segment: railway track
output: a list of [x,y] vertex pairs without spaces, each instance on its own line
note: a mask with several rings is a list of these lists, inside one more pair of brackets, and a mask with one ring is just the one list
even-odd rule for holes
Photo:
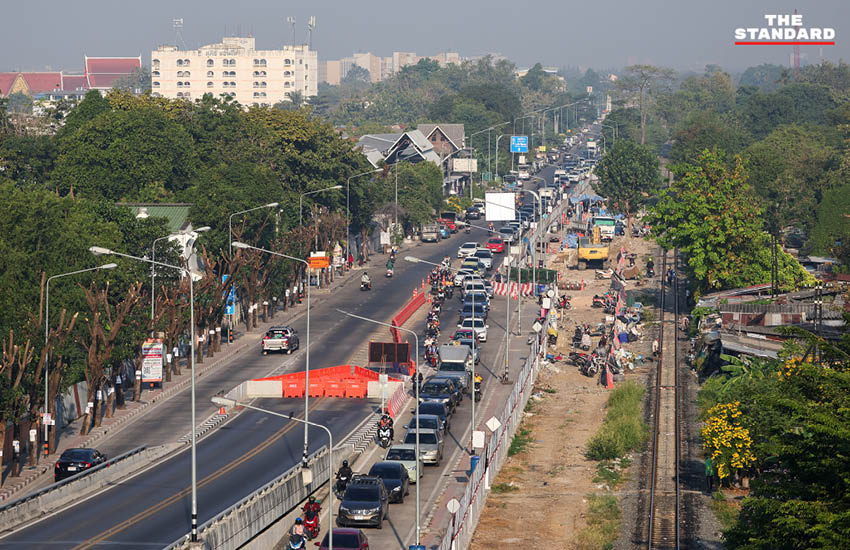
[[[678,272],[671,286],[665,286],[663,281],[668,268],[668,252],[664,251],[662,256],[659,342],[660,356],[657,362],[654,391],[654,408],[652,432],[652,445],[647,546],[647,550],[680,550],[680,512],[682,508],[679,474],[681,445],[679,391],[679,368],[678,339],[679,311]],[[672,269],[677,270],[677,251],[673,250]]]

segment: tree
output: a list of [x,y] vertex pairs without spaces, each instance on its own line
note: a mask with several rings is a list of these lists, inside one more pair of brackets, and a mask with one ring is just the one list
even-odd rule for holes
[[371,82],[371,76],[369,71],[357,65],[352,65],[348,72],[346,74],[340,81],[340,86],[355,87],[361,87],[362,84],[367,84]]
[[534,91],[540,91],[543,87],[543,85],[546,75],[541,64],[537,62],[532,68],[528,70],[526,74],[519,79],[522,85]]
[[7,109],[9,113],[18,114],[32,114],[32,110],[33,102],[32,97],[20,92],[16,92],[8,96],[8,104]]
[[820,254],[840,256],[842,252],[850,243],[850,203],[850,183],[843,182],[825,191],[816,213],[816,221],[812,229],[809,245],[813,252]]
[[674,73],[671,69],[661,68],[650,65],[638,65],[629,66],[625,68],[626,73],[617,82],[617,87],[619,91],[628,95],[637,102],[640,115],[640,144],[646,144],[646,132],[647,114],[659,92],[673,79]]
[[113,110],[108,100],[98,90],[92,90],[87,92],[82,101],[72,110],[68,114],[65,118],[65,123],[57,135],[60,140],[75,133],[80,127],[93,120],[102,113]]
[[727,123],[718,114],[701,112],[694,112],[687,118],[679,129],[673,134],[673,142],[670,152],[670,159],[672,163],[694,162],[702,151],[716,149],[735,156],[740,150],[744,137],[734,126]]
[[773,64],[769,64],[765,63],[754,67],[749,67],[744,71],[739,79],[739,86],[753,86],[764,92],[769,92],[774,91],[777,87],[790,81],[791,77],[789,70],[785,67]]
[[[676,179],[670,189],[662,193],[657,204],[651,208],[647,221],[652,227],[658,244],[666,249],[679,248],[687,260],[690,280],[695,289],[695,296],[712,290],[750,285],[770,281],[771,252],[766,235],[762,230],[761,208],[753,199],[747,173],[739,157],[730,168],[721,153],[704,151],[693,164],[685,164],[671,167]],[[779,249],[780,285],[791,288],[810,278],[794,259]]]
[[656,191],[660,182],[660,175],[657,156],[647,147],[628,140],[620,139],[608,150],[595,169],[599,181],[593,186],[596,192],[607,198],[616,210],[626,215],[628,222],[627,235],[631,235],[632,216]]
[[144,93],[151,90],[151,73],[148,67],[142,65],[141,67],[133,69],[131,73],[117,79],[113,84],[113,88],[128,91],[134,93]]

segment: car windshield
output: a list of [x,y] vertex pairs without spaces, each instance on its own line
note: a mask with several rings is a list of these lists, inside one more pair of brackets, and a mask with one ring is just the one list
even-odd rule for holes
[[440,371],[465,372],[465,362],[442,362],[440,366]]
[[[435,433],[420,433],[419,438],[420,444],[437,444],[437,439]],[[415,444],[416,440],[416,432],[411,432],[406,435],[405,442],[407,444]]]
[[488,242],[489,244],[498,245],[502,244],[502,241],[499,239],[490,239]]
[[464,243],[462,246],[462,248],[467,249],[477,248],[477,243]]
[[493,256],[492,255],[489,251],[485,250],[480,250],[476,251],[475,256],[479,258],[490,258]]
[[386,479],[400,479],[401,475],[400,470],[397,466],[386,464],[374,464],[369,472],[369,475],[379,477]]
[[429,394],[438,394],[445,393],[447,390],[445,384],[434,382],[426,383],[421,387],[420,393]]
[[277,339],[286,337],[286,333],[283,331],[269,331],[268,336],[271,338],[277,338]]
[[91,451],[82,449],[71,449],[63,452],[60,458],[62,460],[77,461],[84,460],[88,460],[92,457],[93,453]]
[[344,500],[355,501],[375,501],[379,500],[379,494],[377,488],[371,487],[350,487],[345,491]]
[[[391,460],[410,461],[415,460],[415,451],[410,449],[392,449],[387,453],[386,460]],[[415,423],[415,418],[411,421]]]
[[484,328],[484,320],[475,318],[477,319],[465,319],[463,322],[463,326],[469,328],[469,327],[480,328]]
[[[333,532],[333,543],[334,547],[347,548],[359,548],[360,544],[357,535],[352,533],[339,533]],[[329,535],[326,534],[321,544],[322,547],[329,547]]]
[[[438,429],[437,420],[433,418],[422,418],[420,415],[419,423],[419,427],[421,428]],[[410,421],[408,427],[410,429],[416,429],[416,417],[414,416]],[[411,450],[410,460],[414,459],[413,458],[413,452]]]
[[420,414],[433,414],[445,419],[445,409],[442,404],[434,403],[427,403],[420,405],[419,410]]

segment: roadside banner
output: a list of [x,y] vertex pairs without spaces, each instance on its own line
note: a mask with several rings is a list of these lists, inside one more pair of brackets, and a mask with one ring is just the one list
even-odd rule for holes
[[141,376],[142,382],[162,382],[163,348],[163,343],[162,339],[146,339],[142,346],[142,355],[143,359],[142,363]]

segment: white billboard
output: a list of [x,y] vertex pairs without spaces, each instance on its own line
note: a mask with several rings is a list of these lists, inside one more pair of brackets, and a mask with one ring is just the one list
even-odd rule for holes
[[473,173],[477,172],[477,159],[452,159],[452,172],[457,173]]
[[511,221],[515,219],[515,193],[505,193],[489,192],[485,194],[486,208],[485,218],[487,222],[494,221]]

